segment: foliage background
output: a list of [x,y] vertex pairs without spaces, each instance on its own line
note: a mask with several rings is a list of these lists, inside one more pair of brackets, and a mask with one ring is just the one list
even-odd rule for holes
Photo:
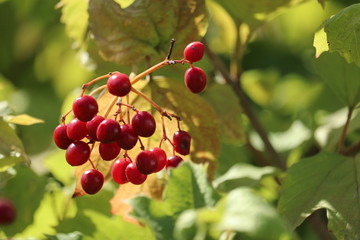
[[[200,97],[213,107],[218,127],[201,140],[218,139],[218,144],[212,145],[216,170],[212,182],[208,182],[205,168],[191,164],[186,164],[173,172],[168,181],[163,204],[143,196],[131,200],[134,210],[133,214],[142,226],[123,221],[129,217],[122,213],[123,209],[117,210],[116,198],[122,199],[115,183],[109,182],[99,194],[71,199],[75,186],[74,169],[65,164],[64,152],[56,149],[52,141],[52,133],[59,120],[80,90],[82,84],[100,75],[115,70],[128,73],[132,70],[130,65],[104,61],[98,53],[98,48],[93,40],[83,40],[85,14],[83,10],[85,1],[41,1],[1,0],[0,5],[0,100],[1,130],[0,144],[6,148],[6,143],[14,141],[22,157],[6,160],[0,158],[0,194],[11,199],[19,212],[15,225],[0,228],[0,237],[51,239],[138,239],[148,238],[169,239],[265,239],[324,239],[322,221],[327,216],[324,210],[318,211],[314,221],[309,218],[304,221],[281,209],[280,188],[272,176],[283,179],[286,174],[271,166],[263,167],[267,160],[256,154],[264,150],[263,142],[251,127],[251,122],[239,105],[237,97],[207,57],[198,64],[208,75],[208,87]],[[258,119],[267,131],[274,148],[290,166],[303,158],[312,156],[322,150],[334,151],[343,125],[346,120],[346,106],[335,89],[321,79],[316,67],[321,70],[321,63],[314,65],[316,51],[313,46],[314,36],[325,20],[356,1],[327,1],[325,9],[315,0],[284,9],[281,13],[260,24],[236,9],[214,0],[206,0],[206,9],[208,16],[207,30],[203,32],[208,47],[229,67],[232,63],[236,34],[236,24],[242,21],[248,21],[250,28],[257,28],[243,53],[242,69],[242,86]],[[16,134],[23,143],[19,143],[16,136],[5,134],[8,130],[7,115],[18,115],[22,112],[45,121],[31,126],[16,125]],[[331,160],[324,163],[316,157],[314,161],[319,163],[314,174],[321,176],[328,166],[333,178],[327,181],[334,184],[344,178],[336,173],[338,156],[320,155]],[[338,236],[359,236],[357,232],[342,226],[341,221],[349,221],[346,214],[330,224]],[[182,84],[184,67],[161,69],[157,74],[165,76]],[[355,115],[345,141],[348,145],[359,140],[359,120]],[[318,208],[328,208],[328,218],[337,213],[347,202],[338,201],[331,206],[322,205]],[[180,53],[186,43],[186,31],[176,33],[178,41],[175,46]],[[141,191],[148,193],[162,187],[152,185],[139,189],[124,189],[122,194],[132,195],[131,191]],[[147,64],[137,55],[130,55],[128,62],[137,63],[139,69],[144,69]],[[310,206],[305,207],[292,205],[293,208],[309,215],[317,208]],[[295,180],[304,180],[296,174],[308,172],[298,165],[299,170],[293,168]],[[288,182],[284,187],[290,189],[289,195],[301,194],[301,189],[297,192],[290,192],[297,187]],[[182,109],[186,113],[192,102],[196,98],[190,97]],[[13,163],[26,161],[28,155],[31,160],[31,167]],[[350,176],[349,183],[358,182],[357,176]],[[181,192],[184,187],[195,186],[191,191]],[[125,7],[132,1],[119,0]],[[163,49],[165,54],[168,46],[165,40]],[[209,121],[206,116],[201,116],[200,121]],[[334,197],[321,195],[320,200]],[[359,226],[358,215],[353,224]],[[145,29],[136,29],[141,36]],[[315,182],[310,181],[309,185],[317,186]],[[296,233],[292,234],[291,228],[296,228]],[[237,17],[245,15],[245,20]],[[351,192],[343,195],[351,197]],[[310,164],[309,169],[315,168]]]

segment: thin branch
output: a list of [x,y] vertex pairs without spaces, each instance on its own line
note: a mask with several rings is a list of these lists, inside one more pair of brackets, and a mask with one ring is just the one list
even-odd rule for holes
[[254,129],[259,135],[263,142],[268,155],[269,155],[269,160],[273,165],[278,167],[283,170],[288,169],[285,162],[276,151],[272,145],[269,139],[265,130],[251,108],[250,104],[246,96],[241,87],[239,79],[233,79],[229,73],[229,72],[223,63],[218,57],[217,55],[212,52],[209,48],[206,48],[206,52],[209,58],[213,65],[221,74],[227,83],[229,84],[236,95],[238,97],[239,103],[245,113],[249,119]]
[[349,125],[354,109],[353,107],[349,107],[346,121],[342,130],[339,142],[338,148],[341,153],[345,148],[345,139]]

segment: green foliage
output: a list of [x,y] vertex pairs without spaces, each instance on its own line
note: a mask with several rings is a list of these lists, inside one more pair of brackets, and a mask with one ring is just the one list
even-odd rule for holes
[[325,81],[338,97],[340,100],[350,107],[354,107],[360,100],[360,68],[354,64],[349,64],[340,56],[336,53],[325,52],[316,60],[315,65],[321,77]]
[[324,25],[324,30],[327,35],[327,40],[330,52],[336,52],[345,58],[347,62],[351,63],[353,62],[360,67],[360,44],[359,40],[360,36],[360,3],[354,4],[342,10],[334,16],[327,20]]
[[[42,239],[65,240],[116,239],[170,239],[181,240],[240,239],[251,240],[322,239],[316,233],[324,229],[329,230],[327,238],[348,239],[359,239],[360,216],[358,187],[360,123],[359,105],[360,99],[359,19],[360,3],[346,6],[341,1],[271,0],[250,1],[190,0],[59,0],[42,1],[0,0],[0,28],[3,32],[0,42],[3,52],[0,56],[0,196],[12,201],[17,211],[17,219],[13,224],[0,227],[0,239]],[[194,65],[201,67],[207,74],[207,88],[202,94],[189,93],[183,83],[184,66],[177,64],[167,66],[133,85],[167,111],[182,117],[180,127],[192,135],[191,152],[179,167],[150,175],[144,185],[116,184],[111,180],[112,161],[101,161],[96,144],[91,158],[96,168],[103,172],[107,182],[98,194],[84,196],[79,180],[83,172],[93,167],[88,163],[74,169],[67,164],[62,150],[54,150],[52,131],[59,122],[60,116],[69,110],[83,83],[111,71],[120,71],[132,77],[167,56],[171,38],[176,39],[171,59],[183,59],[183,47],[192,41],[203,41],[208,49],[204,59]],[[147,100],[132,92],[124,102],[135,105],[137,109],[151,112],[157,121],[157,130],[152,138],[140,138],[145,148],[156,147],[163,136],[161,116]],[[96,94],[100,114],[104,114],[114,97],[105,91]],[[168,137],[178,130],[177,121],[164,118]],[[317,209],[325,209],[327,214],[314,223],[310,216]],[[161,144],[168,156],[174,154],[171,144],[166,141]],[[279,158],[289,169],[283,170],[277,169],[274,158]],[[139,144],[129,152],[132,158],[141,150]]]
[[279,202],[279,212],[286,217],[293,228],[297,227],[308,216],[314,211],[325,207],[328,211],[329,223],[329,227],[339,239],[357,239],[360,235],[359,229],[360,219],[360,215],[358,186],[360,180],[358,174],[359,170],[359,157],[347,158],[337,154],[324,152],[312,157],[304,159],[290,168],[287,177],[285,178],[283,187]]

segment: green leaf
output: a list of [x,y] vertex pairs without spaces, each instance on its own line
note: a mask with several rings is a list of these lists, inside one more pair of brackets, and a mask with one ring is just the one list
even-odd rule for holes
[[172,170],[165,194],[165,199],[161,202],[144,196],[140,196],[130,200],[130,204],[133,206],[134,212],[133,211],[134,216],[148,225],[154,233],[157,239],[173,239],[173,230],[177,217],[184,211],[195,208],[196,209],[201,208],[206,206],[209,207],[214,205],[219,197],[207,180],[206,170],[204,166],[191,163],[184,163],[179,167]]
[[44,123],[44,121],[42,119],[36,118],[26,114],[19,114],[21,115],[17,115],[13,116],[9,115],[6,117],[6,121],[10,123],[21,125],[31,125],[39,123]]
[[28,157],[25,152],[24,147],[21,141],[18,137],[13,129],[0,117],[0,171],[6,171],[10,167],[17,163],[24,162],[30,165],[30,161]]
[[346,62],[343,58],[336,53],[324,52],[319,58],[315,60],[315,66],[322,79],[323,79],[343,103],[350,107],[354,107],[360,100],[360,68],[354,64],[350,64]]
[[269,239],[267,240],[275,239],[295,239],[290,229],[273,207],[266,202],[252,190],[248,188],[239,188],[230,192],[226,198],[219,203],[218,207],[223,208],[223,213],[222,218],[218,225],[219,228],[224,231],[231,230],[246,234],[252,239]]
[[360,226],[360,205],[358,187],[360,183],[359,173],[360,169],[360,158],[348,158],[333,153],[323,152],[313,157],[306,158],[295,164],[290,168],[287,177],[285,178],[280,197],[278,209],[283,216],[288,219],[292,227],[295,228],[301,224],[304,219],[317,209],[326,208],[328,211],[329,223],[329,227],[339,239],[358,239],[360,235],[360,229],[357,227]]
[[65,28],[68,36],[74,39],[78,46],[80,46],[83,44],[88,26],[88,19],[89,17],[87,11],[88,5],[88,1],[70,0],[61,0],[59,4],[62,8],[61,22],[65,24],[66,28]]
[[349,64],[353,62],[360,67],[360,2],[343,9],[338,13],[326,21],[324,25],[324,30],[327,35],[327,41],[329,46],[330,52],[337,52],[346,59]]
[[65,219],[56,227],[56,232],[61,233],[68,234],[77,231],[81,232],[85,240],[86,239],[92,239],[111,240],[115,239],[119,240],[138,239],[146,239],[150,240],[154,239],[150,232],[148,228],[128,223],[123,221],[120,217],[116,216],[111,218],[98,212],[88,209],[80,210],[77,215],[73,218],[69,218]]
[[143,61],[145,57],[155,58],[156,60],[165,58],[167,52],[169,47],[170,40],[174,38],[180,43],[174,50],[174,56],[182,57],[182,50],[185,45],[192,41],[197,40],[205,34],[206,27],[205,4],[204,0],[197,1],[189,0],[160,0],[156,1],[142,0],[137,0],[126,8],[122,8],[119,4],[112,0],[93,0],[89,2],[89,25],[91,31],[103,57],[107,60],[120,64],[131,65]]
[[8,236],[13,236],[18,233],[21,233],[25,228],[33,223],[34,219],[34,214],[38,208],[40,204],[45,192],[45,188],[47,180],[45,176],[39,176],[30,169],[24,166],[22,166],[17,169],[17,175],[13,178],[8,181],[5,187],[0,190],[1,192],[5,193],[5,196],[10,199],[13,203],[17,212],[17,217],[14,223],[8,226],[2,226],[2,231]]
[[252,0],[229,0],[225,1],[219,0],[214,0],[218,3],[223,6],[226,11],[230,14],[236,23],[240,23],[244,22],[248,24],[251,28],[255,28],[268,19],[275,16],[279,11],[285,7],[292,6],[299,3],[305,2],[307,0],[302,0],[298,1],[294,0],[257,0],[255,5]]
[[274,174],[276,169],[273,167],[256,167],[252,165],[244,163],[238,163],[234,165],[223,175],[214,180],[213,183],[214,187],[223,191],[229,191],[240,186],[246,186],[250,187],[260,183],[258,182],[264,177],[271,174]]

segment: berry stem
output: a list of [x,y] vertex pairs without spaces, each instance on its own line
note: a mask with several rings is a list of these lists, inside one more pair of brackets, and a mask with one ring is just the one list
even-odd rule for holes
[[147,96],[143,93],[136,89],[132,87],[131,91],[137,94],[142,97],[150,103],[162,116],[165,112],[162,108]]
[[107,88],[107,85],[105,84],[95,89],[91,92],[90,91],[89,96],[91,96],[97,93],[102,90]]
[[62,115],[61,120],[62,123],[65,124],[65,122],[67,115],[69,115],[72,111],[72,110],[71,108],[68,112]]
[[118,72],[112,72],[110,73],[109,73],[105,75],[100,76],[92,80],[87,83],[82,85],[82,92],[80,96],[83,96],[88,86],[89,86],[102,79],[110,77],[113,74]]
[[174,44],[176,40],[173,38],[172,40],[171,38],[169,53],[168,51],[168,56],[166,58],[168,61],[170,59],[174,45]]
[[118,98],[119,97],[115,96],[112,101],[107,107],[106,111],[104,115],[105,120],[106,119],[114,105],[116,104]]

